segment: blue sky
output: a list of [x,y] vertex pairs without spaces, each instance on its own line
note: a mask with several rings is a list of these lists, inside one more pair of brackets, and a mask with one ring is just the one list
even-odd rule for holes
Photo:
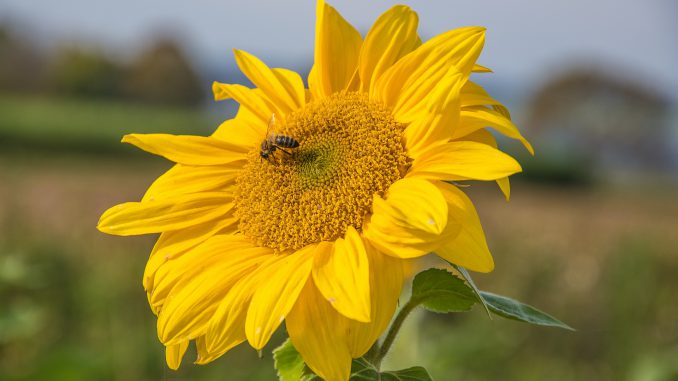
[[[577,62],[592,63],[602,68],[644,83],[678,100],[678,2],[671,0],[597,0],[541,1],[525,0],[483,1],[415,1],[406,2],[420,14],[420,32],[425,38],[458,26],[481,25],[488,27],[486,47],[480,62],[494,69],[493,81],[509,84],[525,89]],[[58,41],[71,41],[94,45],[103,45],[123,54],[132,53],[159,34],[169,32],[181,37],[196,63],[205,67],[222,66],[226,69],[235,67],[230,49],[235,47],[255,53],[273,66],[297,66],[312,55],[315,2],[310,0],[267,1],[261,0],[233,1],[199,0],[189,1],[129,0],[106,1],[92,0],[1,0],[0,5],[0,20],[7,19],[22,26],[46,46]],[[335,0],[331,3],[363,33],[380,13],[398,2],[384,0],[366,1]]]

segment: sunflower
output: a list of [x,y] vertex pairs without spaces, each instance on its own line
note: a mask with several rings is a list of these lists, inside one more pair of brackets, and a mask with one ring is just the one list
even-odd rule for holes
[[[475,64],[484,43],[484,28],[476,27],[457,28],[422,43],[417,31],[418,15],[406,6],[397,5],[380,16],[364,38],[333,8],[321,0],[317,4],[314,63],[305,89],[301,76],[291,70],[270,68],[252,54],[235,50],[236,64],[255,86],[213,83],[215,100],[233,99],[240,104],[236,117],[222,123],[211,137],[158,134],[126,135],[123,141],[177,163],[150,186],[141,201],[116,205],[104,213],[97,228],[115,235],[160,234],[146,266],[143,282],[152,311],[157,315],[157,330],[170,368],[177,369],[190,341],[196,342],[198,364],[209,363],[244,341],[260,351],[283,322],[293,344],[311,369],[325,380],[348,380],[352,358],[363,356],[387,327],[396,307],[404,279],[405,261],[433,253],[450,262],[478,272],[490,272],[494,265],[473,203],[455,184],[465,180],[496,180],[508,199],[508,176],[522,170],[515,160],[499,150],[489,128],[522,142],[531,152],[531,147],[514,126],[506,109],[469,78],[471,73],[490,70]],[[271,131],[300,143],[296,148],[277,147],[267,158],[262,157],[261,145]]]

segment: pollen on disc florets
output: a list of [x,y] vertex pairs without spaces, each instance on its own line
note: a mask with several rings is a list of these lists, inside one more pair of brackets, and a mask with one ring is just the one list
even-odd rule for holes
[[341,238],[350,225],[360,230],[365,216],[370,213],[374,193],[383,195],[390,185],[401,177],[408,162],[401,138],[404,125],[395,121],[390,110],[358,93],[346,93],[334,95],[311,104],[288,116],[286,125],[280,126],[277,132],[294,138],[301,143],[290,155],[275,151],[276,159],[269,161],[261,159],[258,149],[250,152],[247,164],[238,176],[235,202],[240,231],[259,245],[281,251],[300,248],[310,243]]

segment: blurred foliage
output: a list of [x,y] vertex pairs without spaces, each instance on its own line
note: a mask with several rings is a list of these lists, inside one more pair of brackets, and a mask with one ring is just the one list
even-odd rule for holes
[[528,155],[520,151],[514,155],[519,161],[523,168],[523,172],[517,175],[516,178],[546,184],[556,184],[566,186],[586,186],[594,183],[595,175],[592,159],[581,154],[569,154],[566,150],[562,150],[554,147],[551,149],[546,149],[542,146],[538,157]]
[[150,107],[120,102],[109,102],[82,99],[15,96],[0,94],[0,149],[10,151],[40,151],[70,153],[123,153],[132,154],[140,151],[125,144],[120,144],[120,138],[127,133],[162,133],[206,135],[215,128],[203,114],[196,110],[158,106]]
[[49,71],[49,87],[59,94],[70,96],[111,98],[121,96],[121,82],[124,73],[122,67],[104,54],[96,51],[86,51],[80,48],[73,48],[67,47],[59,50],[51,63]]
[[168,38],[162,38],[150,45],[129,63],[120,59],[115,59],[102,49],[85,48],[81,46],[62,45],[49,54],[40,51],[27,40],[13,34],[9,28],[0,24],[0,92],[13,92],[39,94],[46,94],[87,99],[98,98],[109,98],[128,101],[177,106],[197,106],[205,99],[206,87],[177,42]]
[[[17,157],[0,156],[0,162],[5,168],[9,161],[18,164],[0,174],[0,193],[4,202],[0,205],[0,347],[0,380],[53,380],[76,381],[96,380],[219,379],[225,378],[270,380],[275,376],[270,355],[260,360],[254,350],[244,346],[233,351],[226,360],[209,367],[196,367],[189,364],[196,356],[194,349],[190,349],[182,370],[174,373],[166,368],[163,348],[155,333],[155,317],[150,313],[140,280],[151,241],[149,236],[126,242],[115,240],[96,231],[95,226],[102,194],[131,196],[125,186],[115,189],[120,179],[102,185],[102,174],[119,168],[120,162],[98,162],[93,166],[85,164],[88,160],[69,158],[41,166],[42,173],[35,178],[34,166]],[[47,209],[59,216],[54,219],[42,215],[43,201],[37,201],[26,208],[25,199],[32,198],[30,190],[6,195],[8,180],[14,192],[32,181],[42,182],[49,191],[45,198],[69,196],[57,204],[48,203]],[[144,173],[159,171],[156,163],[141,169]],[[272,339],[271,346],[278,345],[283,339],[279,334]],[[136,167],[128,162],[124,165],[133,173]],[[50,182],[49,177],[57,171],[56,183]]]
[[[531,278],[514,278],[512,287],[517,294],[538,294],[531,297],[541,307],[552,304],[567,306],[572,309],[565,320],[579,330],[573,333],[512,323],[499,319],[489,320],[479,307],[473,314],[439,315],[427,313],[421,315],[418,326],[410,328],[419,330],[418,357],[436,380],[514,380],[518,381],[545,380],[636,380],[669,381],[678,379],[678,367],[674,361],[678,352],[678,333],[674,318],[678,315],[678,307],[673,300],[678,289],[675,274],[678,269],[678,260],[655,251],[651,242],[620,243],[620,247],[606,257],[601,266],[605,269],[598,284],[583,301],[581,295],[566,289],[554,290],[545,287],[540,268],[529,269],[526,274]],[[550,258],[555,267],[564,267],[556,263],[568,258]],[[504,272],[516,272],[516,268],[508,268]],[[646,367],[649,360],[653,367]]]
[[[271,359],[259,360],[255,351],[244,347],[234,351],[228,360],[211,367],[195,368],[189,364],[195,354],[189,351],[184,369],[177,373],[166,370],[164,363],[164,352],[155,335],[154,318],[147,308],[145,298],[138,285],[144,260],[141,255],[118,264],[113,269],[96,260],[87,260],[73,252],[73,248],[56,248],[32,242],[13,242],[23,248],[1,247],[0,297],[3,302],[0,306],[0,380],[63,380],[67,381],[108,380],[153,380],[163,376],[168,379],[183,379],[187,377],[203,379],[222,379],[225,374],[238,375],[238,379],[248,379],[252,376],[262,380],[272,380],[274,373]],[[243,362],[250,365],[242,369],[237,369]],[[279,343],[281,339],[277,336],[273,341]]]
[[34,92],[39,91],[44,83],[44,78],[42,57],[30,43],[12,33],[8,26],[4,26],[0,24],[0,90],[19,92]]
[[195,105],[204,100],[204,91],[198,76],[191,66],[179,47],[174,41],[166,39],[157,42],[137,58],[130,67],[124,83],[124,94],[129,98],[146,102],[174,105]]
[[538,151],[539,161],[531,177],[571,182],[593,180],[592,173],[597,172],[596,177],[609,178],[619,173],[634,171],[662,171],[675,170],[678,158],[672,151],[672,103],[669,97],[647,84],[640,78],[616,73],[608,67],[595,69],[586,64],[580,67],[574,66],[546,81],[536,91],[529,102],[525,130]]

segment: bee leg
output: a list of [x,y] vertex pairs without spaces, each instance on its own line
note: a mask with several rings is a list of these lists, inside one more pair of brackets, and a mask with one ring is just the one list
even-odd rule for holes
[[291,153],[281,148],[282,147],[277,147],[277,149],[287,154],[288,155],[292,155]]

